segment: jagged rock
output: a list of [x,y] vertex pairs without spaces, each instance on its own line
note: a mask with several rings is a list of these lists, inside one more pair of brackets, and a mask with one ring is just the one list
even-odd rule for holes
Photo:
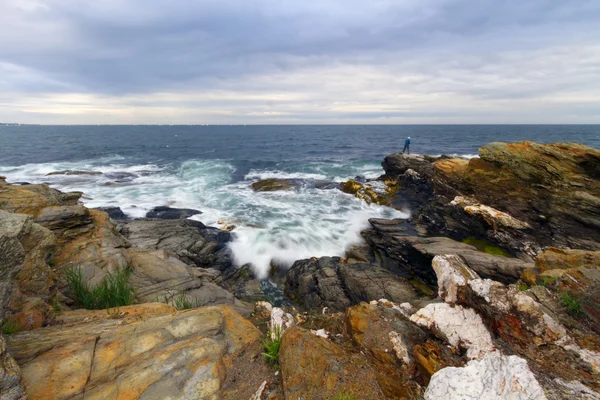
[[109,217],[116,221],[126,221],[130,219],[121,209],[120,207],[99,207],[95,209],[101,211],[108,213]]
[[161,219],[182,219],[188,218],[194,215],[200,214],[202,212],[194,209],[178,208],[173,208],[165,206],[160,206],[154,208],[146,213],[146,218]]
[[289,400],[302,398],[319,399],[331,399],[342,394],[366,400],[376,400],[385,398],[384,394],[377,381],[376,374],[363,355],[359,353],[353,353],[326,339],[313,335],[310,331],[297,327],[292,327],[285,332],[282,339],[279,358],[285,395],[285,399]]
[[24,387],[23,386],[19,367],[6,348],[4,338],[0,334],[0,398],[3,400],[26,400]]
[[471,359],[480,359],[486,354],[494,350],[494,345],[490,334],[479,315],[471,309],[461,307],[457,305],[453,307],[446,303],[439,303],[437,304],[430,304],[413,315],[410,320],[420,326],[433,330],[454,347],[466,350],[467,357]]
[[466,366],[461,368],[451,367],[445,368],[434,374],[425,393],[425,400],[474,400],[478,399],[501,400],[507,399],[524,400],[537,399],[542,400],[546,399],[543,389],[529,368],[525,360],[516,356],[504,356],[497,352],[493,352],[486,355],[480,360],[470,361]]
[[295,321],[293,316],[289,313],[287,313],[282,309],[278,307],[272,307],[271,311],[270,322],[271,334],[274,339],[277,335],[277,332],[274,331],[279,329],[279,333],[283,333],[289,328],[295,325]]
[[234,268],[234,267],[223,270],[220,275],[215,278],[214,282],[235,295],[238,299],[249,302],[254,302],[264,300],[265,298],[261,284],[249,263],[240,267]]
[[213,268],[222,271],[233,266],[230,252],[226,245],[231,239],[231,233],[222,231],[216,228],[207,227],[198,221],[188,220],[133,220],[122,225],[121,234],[135,247],[146,250],[166,250],[187,264],[194,265],[203,268]]
[[386,298],[398,303],[412,300],[416,298],[417,294],[409,282],[380,267],[364,263],[346,264],[338,257],[323,257],[322,258],[296,261],[286,274],[285,283],[285,291],[287,295],[309,309],[327,307],[333,310],[342,310],[351,305],[361,302]]
[[[348,308],[345,315],[347,330],[353,342],[366,355],[374,369],[380,386],[388,398],[416,398],[422,395],[423,389],[428,382],[432,373],[443,367],[452,365],[457,366],[464,365],[463,361],[452,353],[445,345],[432,339],[422,330],[408,320],[403,314],[400,308],[391,302],[381,301],[374,301],[369,304],[364,303]],[[430,373],[424,366],[432,363],[429,361],[430,355],[423,357],[423,350],[426,346],[438,355],[436,364]]]
[[81,192],[63,193],[44,184],[40,184],[21,186],[11,185],[0,179],[0,209],[10,212],[27,214],[35,218],[44,207],[55,206],[75,206],[82,194]]
[[63,175],[99,175],[103,174],[102,172],[98,171],[91,171],[71,170],[62,170],[60,171],[56,171],[46,174],[46,176]]
[[474,279],[480,279],[480,277],[464,263],[463,259],[455,255],[444,255],[433,257],[432,266],[436,274],[438,281],[438,295],[448,303],[456,303],[459,297],[464,298],[468,294],[467,283]]
[[[226,306],[201,308],[178,313],[170,306],[155,303],[109,310],[119,314],[118,318],[107,314],[106,310],[66,312],[58,317],[65,324],[12,335],[8,338],[7,346],[20,366],[28,397],[39,399],[65,399],[84,396],[90,399],[125,398],[163,399],[169,397],[218,399],[229,368],[240,363],[239,359],[244,356],[243,349],[258,342],[261,333],[250,323]],[[246,399],[256,390],[256,386],[246,392]],[[250,360],[244,358],[243,363],[252,364]]]
[[53,234],[47,229],[35,223],[29,215],[10,213],[0,210],[0,251],[2,268],[0,270],[0,308],[3,314],[7,311],[11,313],[11,319],[22,329],[29,329],[41,326],[49,315],[49,308],[48,303],[54,292],[56,276],[48,264],[50,257],[56,246],[56,240]]
[[254,191],[261,192],[268,192],[275,191],[288,190],[292,189],[296,186],[291,180],[283,179],[267,179],[256,182],[254,182],[251,186]]

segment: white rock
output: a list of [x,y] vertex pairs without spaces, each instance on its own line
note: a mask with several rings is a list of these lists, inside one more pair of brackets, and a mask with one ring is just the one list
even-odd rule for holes
[[251,400],[260,400],[263,392],[264,391],[267,384],[267,381],[265,380],[258,389],[255,393],[250,399]]
[[374,300],[370,302],[371,305],[375,305],[379,304],[384,306],[389,307],[401,313],[404,317],[409,318],[416,310],[410,303],[406,302],[399,305],[386,299],[380,299],[376,301]]
[[[492,290],[494,287],[499,288],[504,288],[505,286],[499,282],[488,279],[475,279],[468,282],[468,284],[474,293],[480,297],[484,298],[487,303],[492,303]],[[506,312],[510,310],[510,305],[506,303],[497,302],[492,305],[499,307],[502,310]]]
[[448,367],[435,373],[432,377],[424,396],[425,400],[503,400],[507,399],[516,400],[531,400],[535,399],[542,400],[546,399],[543,389],[529,368],[525,360],[517,356],[505,356],[496,351],[488,354],[480,360],[472,360],[464,368]]
[[390,342],[392,343],[393,349],[398,359],[402,360],[406,364],[410,363],[411,359],[407,346],[404,343],[400,334],[394,331],[390,331],[389,336]]
[[452,306],[446,303],[435,303],[426,306],[410,317],[410,320],[420,326],[431,329],[440,333],[445,337],[449,344],[456,348],[467,349],[467,357],[473,359],[477,359],[494,350],[492,339],[480,316],[474,310],[464,308],[458,305]]
[[274,330],[277,325],[280,329],[280,333],[283,334],[284,331],[294,325],[294,319],[291,314],[287,313],[282,309],[278,307],[273,307],[271,313],[271,318],[270,325],[272,329],[271,335],[275,338],[275,332]]
[[457,297],[458,291],[461,287],[465,287],[470,280],[481,278],[472,269],[468,267],[461,257],[454,255],[438,255],[433,258],[432,265],[437,277],[439,291],[438,292],[440,297],[449,303],[454,303],[458,300]]
[[320,329],[318,330],[311,330],[311,333],[315,335],[323,338],[328,339],[329,335],[329,333],[324,329]]
[[529,229],[530,225],[527,223],[519,220],[506,213],[485,205],[479,203],[475,200],[471,198],[460,196],[458,196],[449,204],[461,207],[470,215],[479,215],[491,226],[496,230],[499,227],[503,227],[517,229]]
[[271,303],[264,301],[259,301],[255,303],[255,310],[264,309],[270,312],[272,311],[273,307]]
[[554,382],[561,386],[563,390],[569,391],[570,398],[577,399],[596,400],[600,400],[600,393],[594,391],[584,385],[578,381],[573,381],[567,382],[559,378],[555,378]]

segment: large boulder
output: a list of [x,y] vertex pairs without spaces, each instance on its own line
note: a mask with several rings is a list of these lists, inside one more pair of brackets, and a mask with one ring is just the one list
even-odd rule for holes
[[[201,308],[180,313],[165,304],[152,303],[111,310],[66,312],[58,317],[62,325],[11,335],[7,341],[8,348],[20,366],[27,394],[32,399],[65,399],[85,397],[91,399],[123,398],[134,399],[195,398],[212,399],[221,398],[230,366],[240,364],[240,358],[251,367],[256,353],[246,354],[242,351],[249,346],[256,345],[261,334],[253,325],[226,306]],[[248,399],[258,385],[240,394]],[[236,386],[245,385],[241,379]],[[258,372],[261,367],[254,366]]]
[[332,399],[342,395],[368,400],[384,399],[385,396],[377,380],[376,374],[362,354],[349,351],[338,345],[307,330],[297,327],[291,327],[285,333],[282,339],[279,358],[281,369],[285,399],[299,399],[303,398],[318,399]]
[[284,179],[265,179],[252,183],[251,187],[254,191],[259,192],[267,192],[278,191],[291,190],[296,186],[294,182],[290,180]]
[[10,318],[23,329],[41,326],[49,315],[49,308],[48,303],[53,295],[55,290],[56,275],[48,264],[49,259],[56,246],[56,240],[53,234],[47,229],[35,223],[29,215],[10,213],[0,210],[0,252],[1,256],[0,283],[0,308],[3,314],[7,312],[11,314]]
[[384,298],[400,303],[417,299],[417,294],[412,285],[406,279],[396,276],[387,270],[378,266],[366,263],[344,263],[339,257],[323,257],[317,260],[316,258],[296,261],[286,274],[285,281],[285,292],[288,296],[308,309],[323,307],[328,307],[333,310],[343,310],[347,307],[362,301],[369,301]]
[[165,250],[174,255],[186,264],[193,265],[203,268],[213,268],[222,271],[232,266],[232,259],[227,243],[232,239],[232,234],[212,227],[207,227],[198,221],[184,220],[135,220],[123,224],[120,232],[133,247],[145,250]]

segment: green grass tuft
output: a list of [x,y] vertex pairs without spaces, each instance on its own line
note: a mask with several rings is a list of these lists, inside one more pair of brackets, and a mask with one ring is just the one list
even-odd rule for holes
[[5,319],[0,326],[3,335],[11,335],[23,329],[14,321],[10,319]]
[[554,283],[557,279],[556,277],[550,276],[543,276],[542,279],[541,283],[539,285],[541,286],[548,287],[549,285]]
[[281,326],[276,325],[266,332],[266,335],[262,342],[264,350],[262,354],[266,362],[277,370],[279,367],[279,352],[282,340],[283,330]]
[[204,306],[198,298],[191,298],[183,291],[173,295],[168,291],[160,298],[156,297],[155,301],[160,302],[171,305],[178,310],[186,310],[200,307]]
[[76,306],[92,310],[106,309],[116,307],[132,305],[136,296],[133,288],[129,282],[129,277],[131,273],[127,268],[117,268],[114,272],[107,274],[104,280],[97,285],[92,287],[84,281],[81,268],[74,268],[66,271],[66,279],[73,295]]
[[564,292],[560,297],[561,302],[562,306],[566,308],[569,314],[573,314],[574,315],[582,313],[582,308],[578,300],[572,296],[569,292]]
[[349,395],[344,393],[340,393],[334,400],[357,400],[351,395]]
[[524,291],[528,290],[528,285],[525,283],[521,281],[519,281],[518,286],[519,291]]

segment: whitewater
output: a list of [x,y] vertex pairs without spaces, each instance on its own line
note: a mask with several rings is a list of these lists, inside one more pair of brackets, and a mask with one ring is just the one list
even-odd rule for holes
[[[407,218],[410,212],[367,203],[337,189],[318,189],[313,182],[340,182],[355,178],[374,179],[383,173],[381,166],[375,163],[338,163],[312,162],[283,170],[273,169],[251,169],[239,179],[235,179],[237,168],[227,160],[187,160],[178,165],[129,164],[125,157],[114,156],[92,160],[30,164],[0,167],[0,175],[5,175],[12,182],[46,183],[60,191],[83,191],[82,201],[88,208],[105,207],[119,207],[131,218],[143,218],[149,210],[157,206],[198,209],[202,213],[191,218],[210,226],[220,227],[234,225],[234,239],[230,244],[236,265],[251,264],[260,278],[266,277],[272,263],[289,267],[297,260],[311,257],[342,256],[348,248],[361,242],[360,232],[369,227],[368,218]],[[297,180],[300,184],[292,191],[256,192],[250,187],[253,182],[272,178]],[[46,175],[60,170],[98,171],[101,175]]]

